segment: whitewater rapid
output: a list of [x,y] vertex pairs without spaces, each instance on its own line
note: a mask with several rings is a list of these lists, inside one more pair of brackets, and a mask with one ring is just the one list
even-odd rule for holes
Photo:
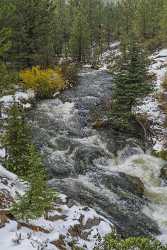
[[147,216],[156,221],[161,231],[161,235],[157,236],[158,239],[165,243],[167,242],[167,188],[163,181],[160,177],[161,173],[161,169],[164,165],[164,161],[152,156],[148,153],[149,154],[144,154],[134,155],[128,158],[124,161],[118,160],[120,164],[113,164],[113,160],[111,163],[109,162],[107,167],[109,171],[114,170],[118,171],[123,172],[132,176],[138,177],[143,182],[145,190],[144,193],[145,197],[149,200],[148,205],[143,207],[143,211]]

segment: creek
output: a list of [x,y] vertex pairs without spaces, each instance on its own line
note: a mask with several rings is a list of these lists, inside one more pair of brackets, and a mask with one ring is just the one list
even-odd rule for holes
[[155,235],[160,235],[159,238],[165,240],[167,233],[167,187],[164,182],[160,177],[161,170],[165,163],[159,159],[152,156],[148,153],[144,153],[142,149],[137,141],[123,134],[119,136],[110,128],[96,129],[92,128],[92,117],[103,114],[108,101],[111,97],[112,93],[112,76],[108,73],[104,71],[100,71],[84,68],[79,75],[79,83],[71,88],[66,90],[62,93],[53,99],[40,101],[37,105],[30,113],[29,118],[32,122],[34,142],[37,145],[41,152],[50,177],[49,184],[60,192],[68,196],[69,202],[73,202],[91,207],[104,216],[114,224],[119,232],[124,236]]

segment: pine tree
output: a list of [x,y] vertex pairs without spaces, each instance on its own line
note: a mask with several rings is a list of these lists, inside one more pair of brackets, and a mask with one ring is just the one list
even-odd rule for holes
[[87,14],[83,12],[83,10],[82,6],[78,8],[77,7],[75,14],[75,18],[73,22],[72,27],[70,39],[70,50],[72,54],[73,58],[77,59],[79,62],[84,61],[89,58],[90,54],[90,34],[89,25],[87,21]]
[[6,149],[6,157],[5,164],[6,168],[15,173],[20,177],[21,177],[29,183],[28,191],[22,196],[24,197],[19,197],[18,201],[13,205],[12,211],[13,215],[20,219],[27,219],[39,217],[46,214],[48,210],[52,207],[52,203],[55,197],[55,192],[47,186],[47,175],[40,156],[35,147],[32,143],[32,139],[30,135],[30,128],[27,124],[23,108],[19,103],[14,102],[8,112],[8,117],[6,121],[5,134],[3,138],[3,145]]
[[17,81],[17,74],[16,74],[12,71],[9,70],[5,63],[6,55],[11,46],[11,30],[10,26],[8,22],[8,18],[10,19],[11,16],[13,12],[12,4],[11,3],[4,0],[1,0],[0,3],[0,96],[4,95],[6,92],[7,91],[12,91],[13,84],[14,85]]
[[148,62],[144,50],[140,46],[134,38],[129,43],[127,54],[127,61],[125,62],[121,60],[120,63],[119,68],[114,76],[113,81],[114,86],[113,91],[113,98],[111,114],[111,119],[118,125],[127,127],[129,120],[133,114],[132,109],[141,98],[148,94],[152,91],[152,84],[148,80]]
[[53,29],[54,5],[54,1],[42,0],[16,0],[13,2],[14,6],[14,11],[12,20],[11,18],[12,38],[12,46],[9,52],[9,56],[16,65],[17,62],[18,67],[30,67],[33,65],[46,65],[50,62],[53,52],[53,33],[54,33]]
[[167,43],[167,3],[165,0],[163,6],[163,7],[160,13],[161,13],[160,18],[160,32],[161,38],[164,44],[166,45]]
[[137,11],[136,12],[136,27],[141,38],[148,39],[153,39],[156,35],[158,38],[160,28],[161,14],[164,8],[164,0],[158,0],[160,1],[154,0],[138,0],[136,6]]
[[56,198],[56,193],[52,189],[47,186],[47,182],[46,173],[40,157],[35,147],[31,144],[28,149],[28,153],[26,157],[27,166],[28,166],[27,178],[30,184],[30,186],[28,190],[23,197],[20,197],[20,198],[13,206],[12,210],[11,210],[14,216],[19,219],[33,219],[41,216],[44,215],[46,216],[48,211],[52,208],[54,199]]
[[27,122],[25,119],[23,108],[19,103],[15,102],[14,103],[8,111],[7,113],[8,117],[7,117],[5,129],[5,133],[3,137],[3,146],[5,147],[6,151],[6,156],[5,165],[7,169],[13,172],[22,177],[25,177],[27,172],[27,164],[26,160],[28,147],[31,141],[31,135],[30,137],[29,127],[27,126]]
[[128,49],[127,62],[127,68],[128,76],[129,88],[131,95],[128,97],[130,97],[131,107],[135,104],[138,99],[143,97],[149,94],[152,90],[152,85],[153,84],[148,81],[149,72],[148,74],[148,68],[149,62],[146,51],[142,47],[138,42],[138,40],[136,37],[132,37],[129,43]]
[[128,123],[128,120],[131,115],[131,113],[130,100],[128,99],[129,91],[128,77],[127,70],[126,70],[123,68],[122,68],[114,74],[113,82],[114,86],[113,91],[112,102],[111,113],[109,114],[111,118],[114,125],[116,125],[116,127],[127,127]]
[[13,93],[14,87],[18,82],[18,74],[16,72],[9,70],[7,66],[2,62],[0,62],[0,96],[4,95],[5,93],[6,95],[6,91],[9,95],[9,93]]
[[0,2],[0,57],[2,61],[4,54],[8,51],[11,46],[11,39],[10,41],[11,35],[11,28],[9,23],[8,22],[8,17],[9,19],[12,15],[13,11],[12,4],[9,2],[7,2],[3,0],[1,1]]
[[68,46],[70,30],[71,26],[70,27],[71,21],[71,20],[67,4],[65,0],[55,0],[55,10],[53,20],[53,35],[54,43],[53,41],[54,51],[57,56],[65,55],[66,57],[68,53]]

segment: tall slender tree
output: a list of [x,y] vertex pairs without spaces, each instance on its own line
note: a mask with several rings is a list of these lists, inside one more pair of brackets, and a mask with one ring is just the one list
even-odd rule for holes
[[88,8],[87,1],[83,1],[81,0],[77,2],[79,3],[73,2],[72,1],[73,6],[75,15],[72,23],[72,27],[70,37],[70,49],[73,56],[75,58],[79,61],[84,61],[88,59],[89,59],[91,46],[91,36],[90,29],[88,21],[88,11],[87,6]]
[[51,56],[53,52],[53,41],[52,37],[53,31],[53,26],[54,6],[54,1],[42,0],[41,1],[35,0],[15,0],[13,2],[15,9],[13,16],[11,25],[12,27],[12,47],[10,51],[10,55],[15,63],[17,63],[19,67],[30,66],[37,64],[44,65],[48,63]]
[[113,101],[112,105],[111,116],[112,120],[117,124],[123,126],[127,126],[131,117],[132,117],[133,113],[132,109],[140,99],[151,92],[153,87],[151,82],[148,79],[148,61],[145,52],[136,39],[132,38],[129,43],[128,48],[127,54],[127,58],[126,62],[121,60],[120,63],[119,68],[114,77]]
[[31,145],[29,145],[26,157],[27,167],[28,170],[27,173],[28,180],[30,185],[27,191],[19,200],[15,202],[11,210],[12,214],[17,217],[16,218],[25,220],[32,219],[43,216],[47,216],[47,214],[48,210],[52,208],[54,199],[56,198],[56,193],[52,189],[48,187],[47,182],[46,173],[43,165],[40,156],[36,150],[35,146]]
[[5,132],[4,136],[3,137],[3,146],[5,147],[6,151],[6,156],[5,165],[7,169],[13,172],[22,177],[25,177],[27,172],[27,168],[26,159],[29,145],[31,141],[31,137],[30,135],[29,128],[25,119],[25,116],[23,112],[23,108],[19,103],[15,102],[8,111],[7,113],[8,117],[6,121]]
[[0,0],[0,59],[2,60],[5,53],[6,52],[7,52],[11,45],[11,40],[10,42],[11,35],[11,31],[10,24],[8,22],[8,17],[10,20],[10,18],[12,14],[13,8],[12,4],[2,0],[1,2]]

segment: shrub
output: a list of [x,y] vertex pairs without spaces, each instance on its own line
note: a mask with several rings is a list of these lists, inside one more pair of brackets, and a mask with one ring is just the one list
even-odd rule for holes
[[63,90],[70,85],[74,84],[77,80],[77,71],[78,73],[77,67],[73,64],[64,63],[62,66],[58,66],[54,69],[49,68],[47,69],[41,69],[40,67],[36,66],[37,67],[32,67],[32,69],[27,69],[20,72],[20,79],[22,80],[23,86],[27,89],[31,89],[35,91],[36,97],[41,98],[48,98],[53,96],[55,92]]
[[167,250],[167,246],[163,245],[157,240],[147,237],[132,237],[125,239],[121,239],[117,236],[112,234],[112,235],[107,236],[105,240],[105,244],[103,249],[108,250]]
[[61,71],[61,68],[57,67],[56,69],[41,69],[37,66],[38,67],[32,67],[32,69],[27,69],[20,72],[20,79],[22,80],[23,84],[23,86],[27,89],[31,89],[35,91],[36,97],[41,98],[45,98],[53,96],[53,94],[57,91],[63,90],[65,87],[65,81],[63,77],[63,75]]

